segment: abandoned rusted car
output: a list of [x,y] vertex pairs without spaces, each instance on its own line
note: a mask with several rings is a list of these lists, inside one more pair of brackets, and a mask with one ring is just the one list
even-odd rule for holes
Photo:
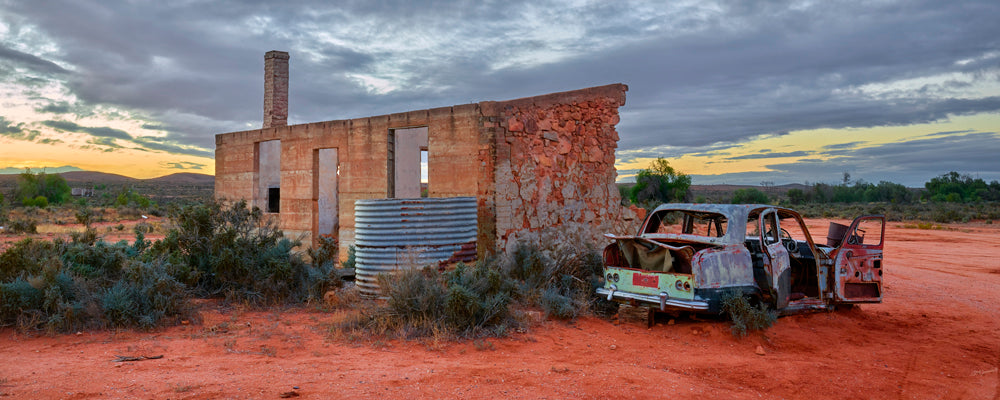
[[635,236],[604,235],[615,241],[604,249],[605,285],[597,289],[597,293],[619,303],[649,306],[662,311],[679,310],[713,313],[720,312],[720,299],[725,291],[736,291],[766,304],[784,314],[815,310],[831,309],[841,304],[878,303],[882,301],[882,256],[885,220],[883,215],[858,216],[849,226],[831,222],[825,245],[814,242],[801,216],[792,209],[763,205],[664,204],[650,213]]

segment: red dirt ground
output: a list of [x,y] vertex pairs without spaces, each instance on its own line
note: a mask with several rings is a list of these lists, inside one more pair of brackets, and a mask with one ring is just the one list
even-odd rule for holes
[[[323,327],[339,315],[303,309],[263,312],[249,312],[203,303],[201,325],[181,325],[149,333],[100,331],[56,336],[26,336],[7,328],[0,331],[0,396],[19,398],[276,398],[295,395],[304,398],[695,398],[928,398],[1000,399],[1000,226],[983,224],[946,225],[943,230],[907,228],[901,223],[889,223],[885,259],[885,300],[883,304],[863,305],[851,310],[780,318],[768,332],[736,340],[725,322],[683,319],[646,328],[644,324],[610,322],[590,316],[572,324],[550,321],[509,338],[460,343],[331,341]],[[809,225],[819,241],[825,236],[827,221],[813,220]],[[118,356],[164,356],[159,359],[125,362],[112,361]]]

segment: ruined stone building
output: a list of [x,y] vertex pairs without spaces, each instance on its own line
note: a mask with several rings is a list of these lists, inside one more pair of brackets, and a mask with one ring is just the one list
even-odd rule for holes
[[618,137],[615,126],[619,121],[618,109],[625,104],[626,85],[616,84],[505,101],[491,101],[360,118],[288,125],[288,53],[272,51],[265,56],[264,120],[262,129],[216,134],[216,198],[228,200],[244,199],[275,217],[286,234],[316,243],[320,235],[333,235],[339,240],[342,259],[355,236],[354,203],[357,199],[421,197],[422,191],[420,163],[422,154],[426,159],[426,197],[476,196],[478,224],[477,242],[480,255],[505,249],[518,238],[545,228],[580,224],[592,227],[598,234],[607,231],[621,214],[620,196],[616,186],[615,153]]

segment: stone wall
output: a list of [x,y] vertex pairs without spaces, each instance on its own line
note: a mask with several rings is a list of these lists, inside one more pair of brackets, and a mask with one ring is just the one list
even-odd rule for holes
[[501,102],[486,102],[364,118],[293,125],[216,135],[216,198],[228,200],[246,199],[263,210],[266,205],[253,185],[260,173],[254,150],[262,142],[280,139],[280,210],[274,216],[287,235],[304,238],[305,243],[317,243],[319,229],[320,149],[336,149],[338,164],[336,229],[341,258],[346,257],[346,247],[354,242],[354,204],[355,200],[387,197],[389,184],[389,134],[396,129],[427,127],[428,173],[428,193],[430,197],[476,196],[478,200],[478,245],[480,256],[507,248],[516,240],[555,227],[584,227],[595,239],[612,228],[622,215],[614,165],[617,137],[618,108],[624,104],[626,86],[618,84]]
[[499,128],[495,136],[495,178],[496,239],[498,247],[509,250],[517,240],[554,227],[561,229],[581,229],[596,242],[603,234],[616,230],[615,226],[622,218],[621,198],[616,185],[615,151],[619,137],[614,127],[619,121],[618,108],[624,105],[627,85],[617,84],[588,89],[495,103],[489,107],[496,113]]

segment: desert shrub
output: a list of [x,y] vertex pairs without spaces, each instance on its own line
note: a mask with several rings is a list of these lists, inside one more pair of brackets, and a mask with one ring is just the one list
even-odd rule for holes
[[71,241],[77,243],[81,243],[91,245],[97,242],[101,238],[98,234],[96,229],[92,227],[86,227],[83,231],[77,232],[71,232],[70,235]]
[[37,234],[37,224],[34,220],[30,219],[16,219],[9,222],[8,226],[6,228],[8,232],[15,234]]
[[147,329],[160,325],[165,319],[185,317],[190,311],[184,285],[179,282],[167,273],[167,269],[162,262],[145,263],[131,260],[124,268],[122,278],[106,289],[101,299],[104,315],[110,325],[117,327],[136,327]]
[[348,249],[348,255],[345,261],[341,265],[342,268],[348,269],[352,269],[356,267],[356,249],[354,245],[350,245]]
[[60,259],[67,269],[80,276],[90,279],[99,279],[107,281],[114,281],[119,279],[123,268],[129,260],[129,255],[127,251],[129,245],[124,242],[112,244],[102,241],[77,240],[80,238],[75,236],[73,241],[65,245],[61,250]]
[[442,275],[430,267],[419,269],[409,269],[393,275],[379,275],[378,280],[381,292],[386,299],[386,307],[375,311],[383,316],[378,320],[382,326],[383,330],[388,329],[399,331],[411,331],[410,335],[421,336],[429,335],[435,328],[440,327],[444,324],[443,311],[448,294]]
[[68,242],[60,240],[46,241],[27,239],[18,242],[0,254],[0,326],[15,325],[22,330],[68,331],[88,327],[96,328],[110,326],[147,328],[161,324],[165,318],[186,316],[189,310],[186,289],[167,272],[169,267],[163,260],[140,261],[149,242],[138,234],[136,240],[132,245],[124,241],[112,244],[99,240],[81,240],[80,235]]
[[63,331],[82,327],[93,321],[87,314],[92,307],[87,307],[89,298],[87,290],[80,281],[62,268],[61,263],[47,263],[40,272],[26,277],[19,277],[0,286],[0,325],[15,325],[22,330],[31,330],[45,328],[50,331]]
[[0,254],[0,282],[6,282],[18,277],[23,278],[41,273],[45,265],[58,262],[59,252],[57,248],[61,242],[57,241],[49,241],[27,238],[19,241]]
[[[42,208],[47,207],[48,203],[61,204],[70,198],[71,190],[64,178],[58,175],[48,174],[41,172],[37,174],[31,173],[30,169],[27,169],[18,176],[16,193],[15,198],[21,199],[25,206],[33,205]],[[45,202],[42,206],[40,201]],[[24,202],[32,203],[30,205]]]
[[540,299],[540,304],[547,315],[553,316],[560,319],[573,319],[577,317],[579,313],[579,309],[574,302],[573,298],[563,294],[557,287],[551,287],[544,290]]
[[603,307],[602,300],[594,294],[596,288],[602,285],[603,258],[588,241],[579,237],[550,238],[546,234],[539,244],[519,242],[510,256],[504,259],[502,267],[504,271],[518,285],[514,297],[524,306],[540,306],[548,315],[563,319],[571,319],[596,307]]
[[320,299],[331,281],[329,265],[307,265],[299,253],[292,251],[301,242],[285,238],[273,220],[265,217],[257,207],[249,208],[244,200],[227,206],[213,200],[205,203],[184,206],[172,210],[171,217],[176,227],[168,232],[164,240],[153,243],[149,252],[151,257],[162,257],[175,265],[171,270],[175,277],[204,296],[224,296],[227,300],[257,305],[272,304]]
[[75,218],[78,223],[83,225],[87,228],[89,228],[91,223],[95,221],[96,215],[93,209],[84,205],[77,210],[75,214]]
[[385,307],[371,310],[375,314],[368,317],[376,331],[390,333],[402,337],[414,337],[438,335],[476,337],[502,334],[513,321],[509,307],[514,286],[502,273],[487,262],[479,262],[473,265],[458,264],[455,269],[442,274],[430,267],[411,269],[392,275],[379,275],[379,282],[382,293],[387,299]]
[[126,207],[143,209],[144,210],[149,208],[154,205],[150,198],[141,194],[131,186],[126,186],[121,188],[113,203],[114,207]]
[[308,249],[308,254],[312,264],[315,266],[327,266],[332,268],[337,254],[338,242],[336,238],[332,236],[320,235],[318,241],[318,245],[314,248]]
[[23,278],[19,277],[10,282],[0,284],[0,324],[8,325],[15,321],[22,312],[40,307],[42,299],[42,292],[34,287]]
[[491,329],[498,328],[503,329],[509,318],[509,305],[513,288],[511,282],[496,269],[489,266],[490,262],[483,262],[468,266],[460,262],[455,269],[446,273],[446,281],[448,291],[445,306],[445,310],[448,323],[461,334],[471,335],[475,336],[483,331],[490,333]]
[[[509,254],[497,259],[480,260],[471,265],[459,263],[453,270],[442,273],[431,267],[406,269],[395,274],[379,276],[379,286],[386,301],[382,307],[366,307],[334,328],[335,332],[346,333],[351,337],[357,337],[359,331],[369,335],[387,335],[405,338],[434,336],[461,337],[501,336],[520,324],[519,317],[522,308],[540,308],[553,318],[572,319],[605,305],[594,294],[594,289],[602,284],[602,258],[584,238],[586,232],[575,232],[571,229],[562,229],[557,235],[540,234],[541,239],[520,241]],[[327,302],[339,302],[334,297]]]
[[773,325],[777,318],[777,312],[770,310],[763,302],[754,307],[744,294],[738,291],[727,291],[722,294],[720,301],[721,311],[732,320],[732,324],[731,329],[734,336],[743,337],[752,331],[760,331],[765,330]]
[[766,193],[754,188],[745,188],[743,189],[736,189],[732,199],[732,204],[767,204],[771,201],[769,197]]

